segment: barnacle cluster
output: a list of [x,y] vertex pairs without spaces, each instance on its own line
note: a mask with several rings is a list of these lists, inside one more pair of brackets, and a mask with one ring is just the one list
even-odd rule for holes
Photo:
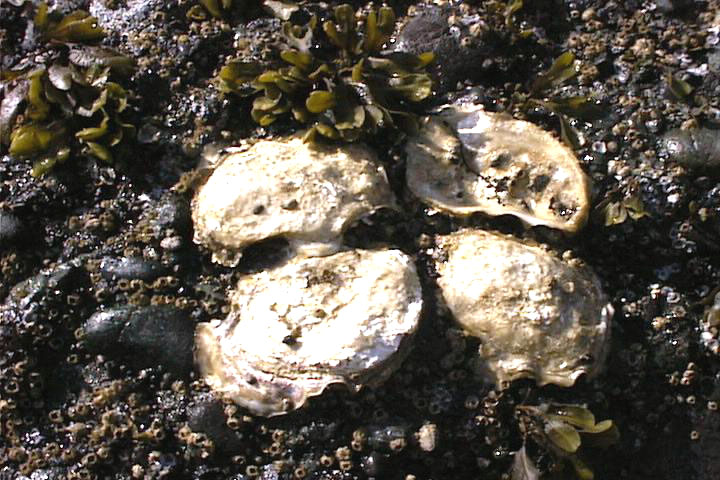
[[213,18],[222,18],[233,8],[233,0],[199,0],[196,5],[194,5],[187,11],[187,17],[192,20],[206,20],[208,12]]
[[92,45],[79,45],[101,39],[106,35],[95,18],[83,11],[77,11],[62,17],[47,12],[47,5],[42,3],[35,17],[35,24],[43,37],[59,47],[44,64],[28,66],[10,73],[2,85],[6,93],[0,105],[0,144],[6,145],[10,154],[16,157],[33,159],[32,175],[37,177],[45,174],[57,164],[62,163],[72,155],[87,155],[109,164],[113,163],[114,153],[123,142],[134,136],[136,128],[122,117],[128,106],[128,92],[116,79],[128,75],[135,68],[132,59],[112,50]]
[[391,8],[370,9],[364,16],[363,29],[358,29],[357,14],[350,5],[344,4],[334,8],[332,19],[320,23],[314,15],[306,25],[283,24],[283,33],[289,48],[281,52],[281,57],[286,66],[265,71],[257,64],[232,60],[222,68],[218,77],[220,88],[224,91],[246,95],[250,92],[262,93],[254,99],[251,114],[253,119],[262,126],[270,125],[281,117],[290,115],[298,122],[309,127],[305,140],[312,140],[318,135],[332,140],[353,141],[386,127],[412,129],[416,122],[411,107],[432,95],[432,80],[424,70],[434,59],[433,53],[415,55],[399,52],[386,53],[381,50],[394,32],[395,16]]

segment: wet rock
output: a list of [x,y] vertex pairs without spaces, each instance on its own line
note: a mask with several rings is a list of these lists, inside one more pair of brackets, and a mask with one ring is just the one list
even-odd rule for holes
[[[422,4],[417,7],[417,12],[402,28],[396,40],[394,50],[401,52],[419,54],[430,51],[435,54],[435,61],[430,69],[438,83],[438,88],[441,93],[453,90],[458,82],[478,75],[482,71],[479,67],[487,55],[487,50],[483,45],[481,37],[470,32],[470,26],[477,31],[483,24],[482,19],[464,15],[449,5],[439,6]],[[451,22],[451,18],[460,18],[459,22]]]
[[84,323],[85,340],[88,350],[94,353],[124,358],[138,368],[161,365],[177,375],[186,374],[192,367],[193,323],[183,311],[169,306],[153,306],[143,307],[125,306],[97,312]]
[[362,458],[361,462],[361,466],[365,474],[371,477],[375,477],[379,475],[383,472],[383,467],[385,463],[385,458],[378,452],[372,452],[372,453]]
[[381,207],[395,204],[384,171],[369,148],[359,144],[343,146],[309,145],[299,137],[281,140],[264,140],[241,152],[231,154],[223,159],[197,193],[192,204],[195,241],[212,249],[214,261],[231,266],[236,265],[244,248],[261,240],[280,236],[288,238],[309,255],[336,249],[335,243],[343,231],[359,218]]
[[238,451],[242,446],[242,438],[237,435],[234,431],[227,426],[227,418],[224,412],[224,407],[222,403],[211,394],[204,393],[198,396],[192,404],[188,406],[187,412],[188,420],[188,426],[195,432],[205,433],[213,442],[216,448],[224,453],[233,453]]
[[184,232],[189,231],[192,222],[191,218],[189,202],[184,198],[173,193],[162,198],[155,210],[154,215],[154,223],[157,227],[164,228],[172,228],[180,232]]
[[409,434],[409,429],[404,423],[398,423],[394,425],[372,426],[368,429],[367,441],[370,447],[374,450],[388,453],[401,450],[407,445]]
[[62,468],[58,467],[48,468],[38,469],[31,473],[28,480],[62,480],[66,478],[66,470]]
[[716,169],[720,167],[720,131],[701,128],[700,129],[684,130],[677,129],[672,130],[665,134],[662,140],[662,145],[671,160],[673,160],[689,168],[701,170]]
[[320,395],[329,384],[344,384],[355,392],[364,385],[375,386],[383,382],[399,365],[407,354],[411,340],[417,328],[422,302],[420,284],[412,259],[398,250],[372,251],[352,250],[326,257],[305,259],[297,258],[277,268],[241,278],[232,296],[231,312],[226,320],[200,324],[196,336],[196,356],[200,372],[210,387],[259,415],[269,416],[280,415],[301,407],[309,397]]
[[100,267],[102,276],[106,279],[111,280],[126,279],[130,280],[135,279],[146,281],[151,281],[167,273],[167,269],[160,263],[156,261],[146,260],[139,257],[124,257],[119,259],[113,258],[104,258],[101,263]]
[[10,213],[0,211],[0,249],[21,238],[23,230],[21,221],[14,215]]
[[528,122],[516,120],[505,114],[486,112],[479,105],[465,104],[445,108],[439,114],[427,118],[417,135],[409,139],[406,147],[407,161],[407,185],[414,195],[436,208],[454,215],[465,216],[478,212],[493,216],[510,214],[517,217],[530,226],[542,225],[572,233],[578,231],[587,221],[590,206],[589,179],[582,170],[573,152],[547,132]]
[[20,309],[28,309],[35,303],[50,295],[59,295],[65,292],[69,292],[75,285],[87,279],[84,271],[81,267],[84,257],[78,258],[45,271],[18,284],[13,287],[10,292],[7,303]]
[[440,276],[437,281],[447,305],[466,332],[480,339],[480,368],[485,376],[499,384],[521,378],[534,378],[540,386],[550,383],[570,387],[582,373],[592,378],[602,368],[609,344],[610,325],[613,309],[601,288],[600,280],[577,260],[564,261],[539,246],[531,246],[509,236],[475,230],[463,230],[450,235],[438,237],[439,255],[436,267]]
[[658,11],[668,14],[671,13],[678,13],[682,9],[686,8],[691,2],[684,0],[655,0],[655,4]]

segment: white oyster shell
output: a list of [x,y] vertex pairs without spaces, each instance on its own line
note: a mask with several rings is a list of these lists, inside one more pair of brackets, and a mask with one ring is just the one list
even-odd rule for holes
[[447,107],[437,115],[426,118],[418,134],[411,138],[406,146],[407,160],[407,182],[410,189],[417,197],[434,207],[455,215],[469,215],[478,211],[493,216],[512,214],[531,226],[542,225],[570,232],[578,231],[587,220],[589,209],[589,180],[581,169],[573,152],[547,132],[528,122],[516,120],[505,114],[486,112],[480,106],[466,105],[462,107]]
[[447,305],[465,331],[481,340],[480,357],[486,374],[499,384],[523,377],[534,378],[540,386],[549,383],[570,387],[583,372],[589,377],[597,373],[603,364],[610,335],[610,323],[613,310],[602,290],[598,277],[577,260],[563,261],[539,246],[530,246],[509,236],[474,230],[464,230],[438,238],[438,245],[443,253],[437,256],[443,260],[437,262],[438,282]]
[[394,200],[384,171],[369,148],[359,144],[340,147],[305,144],[299,137],[281,140],[267,140],[256,143],[246,150],[231,154],[224,158],[197,193],[191,205],[195,231],[194,240],[212,249],[214,261],[230,266],[237,264],[242,249],[263,239],[282,236],[307,247],[333,243],[352,222],[364,215],[384,206],[394,205]]
[[383,381],[402,360],[418,324],[422,302],[421,287],[412,259],[398,250],[369,251],[353,250],[319,258],[296,258],[281,267],[241,278],[232,296],[231,312],[223,322],[199,324],[196,333],[196,358],[200,371],[211,388],[260,415],[270,416],[279,415],[301,407],[308,397],[318,395],[330,384],[341,383],[356,391],[363,385],[373,386]]

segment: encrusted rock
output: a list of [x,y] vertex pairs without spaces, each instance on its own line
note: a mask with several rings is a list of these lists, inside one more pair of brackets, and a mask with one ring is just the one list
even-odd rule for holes
[[127,279],[138,279],[146,281],[151,281],[167,273],[167,269],[159,262],[150,260],[146,260],[140,257],[131,257],[115,258],[107,257],[102,259],[100,269],[102,276],[108,280]]
[[261,141],[244,151],[233,153],[224,158],[195,196],[192,207],[196,242],[203,244],[213,250],[213,260],[231,266],[238,263],[240,251],[249,245],[267,238],[282,236],[306,248],[321,245],[321,249],[335,241],[347,227],[360,217],[381,207],[395,204],[383,169],[376,161],[374,153],[366,147],[358,144],[340,147],[305,144],[299,137],[283,140]]
[[124,306],[96,312],[84,323],[85,342],[89,351],[103,355],[125,358],[139,368],[161,364],[174,374],[183,375],[192,367],[193,331],[193,322],[182,310],[163,305],[142,307]]
[[0,211],[0,249],[15,241],[20,239],[24,230],[22,222],[13,214],[6,212]]
[[438,92],[443,93],[455,89],[458,82],[467,79],[476,79],[484,73],[482,66],[483,62],[491,53],[483,40],[482,32],[489,29],[478,15],[465,15],[460,12],[459,4],[447,3],[441,6],[421,3],[415,6],[415,12],[402,27],[393,46],[394,51],[420,54],[429,51],[435,53],[435,60],[429,69],[434,75]]
[[610,322],[613,311],[596,275],[577,260],[562,261],[543,247],[528,245],[510,236],[473,230],[463,230],[450,235],[438,237],[438,245],[441,251],[436,267],[440,276],[437,281],[446,302],[459,324],[471,335],[481,339],[480,354],[483,372],[498,384],[524,377],[534,378],[540,386],[550,383],[570,387],[582,373],[594,376],[603,365],[610,334]]
[[464,216],[479,212],[494,216],[509,214],[517,217],[530,226],[542,225],[570,232],[577,232],[587,220],[590,204],[588,178],[581,169],[573,152],[547,132],[528,122],[516,120],[505,114],[486,112],[479,106],[468,104],[458,107],[447,107],[438,114],[426,118],[420,132],[407,142],[407,182],[410,189],[417,197],[434,207],[454,215]]
[[694,168],[700,170],[717,169],[720,165],[720,131],[708,129],[699,128],[687,130],[674,129],[668,132],[663,136],[662,145],[671,159],[689,168]]
[[296,258],[281,267],[241,278],[231,297],[232,305],[230,315],[223,321],[200,324],[196,332],[196,359],[201,373],[211,388],[258,414],[272,417],[301,407],[308,397],[318,395],[330,384],[341,383],[356,391],[363,385],[373,386],[383,382],[405,356],[409,342],[417,327],[422,303],[420,284],[412,259],[398,250],[371,251],[353,250],[319,258]]

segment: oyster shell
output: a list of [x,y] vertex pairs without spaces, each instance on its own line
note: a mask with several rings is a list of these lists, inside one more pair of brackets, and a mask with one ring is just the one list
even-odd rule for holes
[[465,105],[461,107],[446,107],[439,114],[426,118],[421,130],[406,143],[408,188],[419,198],[434,207],[452,214],[465,216],[479,211],[492,216],[512,214],[531,226],[542,225],[574,233],[585,224],[589,211],[589,180],[580,167],[572,151],[557,140],[549,133],[528,122],[516,120],[505,114],[485,112],[481,106]]
[[438,244],[446,260],[437,262],[438,282],[447,305],[467,333],[481,339],[480,356],[487,375],[498,384],[524,377],[534,378],[539,385],[550,383],[570,387],[583,372],[590,377],[599,371],[604,361],[610,334],[610,322],[613,310],[602,290],[598,277],[577,260],[562,261],[542,247],[528,245],[509,236],[475,230],[463,230],[450,235],[438,237]]
[[301,407],[308,397],[319,395],[329,384],[342,383],[356,391],[363,385],[373,386],[382,382],[402,360],[418,324],[422,302],[422,294],[418,276],[411,258],[398,250],[369,251],[353,250],[318,258],[296,258],[281,267],[241,278],[231,297],[232,309],[225,321],[200,324],[196,331],[196,358],[200,371],[211,388],[260,415],[270,416],[279,415]]
[[233,153],[223,159],[194,197],[192,204],[192,214],[195,228],[194,241],[212,249],[214,261],[230,266],[237,264],[242,249],[253,243],[272,237],[284,236],[303,247],[331,245],[354,220],[383,206],[394,205],[394,200],[384,171],[369,148],[358,144],[340,147],[310,146],[297,137],[288,139],[260,141],[244,151]]

